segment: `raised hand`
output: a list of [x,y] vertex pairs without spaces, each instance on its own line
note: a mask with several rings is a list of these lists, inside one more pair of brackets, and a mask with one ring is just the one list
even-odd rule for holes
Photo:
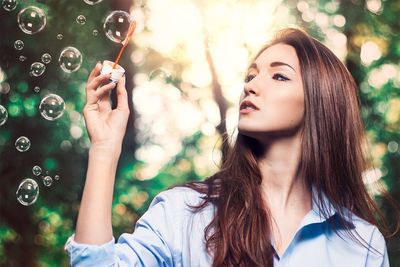
[[[118,82],[117,86],[113,83],[107,83],[110,76],[110,74],[99,75],[103,64],[98,63],[89,76],[86,88],[86,104],[83,110],[86,126],[91,142],[91,146],[98,146],[104,148],[120,148],[124,136],[129,115],[128,101],[127,94],[125,87],[125,76]],[[111,108],[110,91],[116,87],[117,87],[117,107],[114,109]]]

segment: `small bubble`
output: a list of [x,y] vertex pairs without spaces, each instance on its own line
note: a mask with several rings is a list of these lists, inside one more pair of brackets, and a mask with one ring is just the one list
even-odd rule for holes
[[63,71],[69,73],[77,71],[80,67],[82,63],[82,55],[80,51],[74,47],[67,47],[60,53],[59,60],[59,64]]
[[84,2],[90,5],[94,5],[99,3],[103,1],[104,0],[83,0]]
[[148,78],[150,81],[153,80],[160,80],[163,82],[169,82],[171,79],[171,73],[167,70],[163,68],[159,67],[161,68],[157,68],[150,72]]
[[36,167],[35,165],[32,169],[32,171],[35,176],[39,176],[42,172],[42,171],[41,167],[36,165]]
[[17,40],[14,42],[14,46],[16,50],[22,50],[24,47],[24,42],[21,40]]
[[26,137],[24,136],[22,136],[16,139],[15,144],[16,149],[20,152],[25,152],[30,148],[31,144],[30,140]]
[[43,184],[48,187],[51,186],[53,181],[51,177],[49,176],[45,176],[43,179]]
[[28,58],[22,55],[20,56],[19,57],[19,61],[23,62],[24,61]]
[[57,37],[55,37],[59,40],[62,40],[63,39],[63,35],[61,34],[57,34]]
[[29,6],[20,11],[18,15],[18,23],[21,30],[25,33],[30,34],[34,34],[40,32],[45,27],[46,23],[46,16],[44,12],[40,8],[33,6]]
[[48,64],[51,62],[52,58],[50,54],[48,53],[46,53],[42,55],[41,59],[43,63]]
[[55,175],[54,178],[55,180],[59,180],[60,178],[60,176],[59,175]]
[[40,91],[40,87],[39,86],[35,86],[34,89],[33,89],[35,93],[38,93]]
[[10,86],[9,83],[5,82],[1,83],[0,84],[0,93],[4,94],[8,94],[10,90]]
[[40,62],[35,62],[33,63],[32,63],[31,67],[31,71],[33,75],[34,76],[39,77],[37,76],[41,76],[44,72],[46,68],[44,64]]
[[1,105],[0,106],[0,126],[1,126],[7,121],[8,117],[8,113],[5,107]]
[[112,12],[107,16],[103,25],[103,28],[107,37],[108,38],[112,41],[117,43],[121,43],[125,38],[127,35],[128,31],[131,21],[130,15],[127,12],[118,10],[119,11],[114,11]]
[[97,36],[98,34],[98,30],[94,29],[96,30],[93,30],[92,34],[94,35],[92,36]]
[[17,1],[15,0],[3,0],[2,3],[3,9],[7,11],[11,11],[15,10],[15,9],[17,5]]
[[59,118],[63,115],[65,107],[65,104],[63,99],[59,96],[55,94],[49,94],[42,99],[40,104],[39,107],[40,115],[47,120],[51,121],[55,120]]
[[393,153],[397,152],[399,148],[399,144],[395,141],[390,141],[387,146],[388,147],[388,151],[392,153]]
[[39,187],[36,181],[30,178],[26,178],[20,183],[16,192],[16,195],[17,199],[22,205],[27,206],[31,205],[35,203],[38,197],[39,193]]
[[84,25],[86,22],[86,17],[84,15],[80,15],[76,18],[76,22],[81,25]]

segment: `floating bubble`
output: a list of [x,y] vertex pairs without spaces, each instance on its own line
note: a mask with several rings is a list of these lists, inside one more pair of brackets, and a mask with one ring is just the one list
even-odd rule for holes
[[54,178],[55,180],[59,180],[60,178],[60,176],[59,175],[55,175]]
[[34,92],[38,93],[40,91],[40,87],[39,86],[35,86],[33,90],[34,90]]
[[90,5],[94,5],[99,3],[103,1],[104,0],[83,0],[84,2]]
[[59,40],[62,40],[63,39],[63,35],[61,34],[57,34],[57,37],[55,37]]
[[35,62],[31,64],[31,72],[33,75],[34,76],[39,77],[37,76],[41,76],[44,72],[46,68],[44,64],[40,62]]
[[15,9],[17,5],[17,1],[15,0],[3,0],[2,3],[3,9],[7,11],[11,11],[15,10]]
[[20,50],[22,50],[24,48],[24,44],[22,40],[16,40],[14,43],[14,45],[15,49]]
[[76,22],[81,25],[84,25],[86,22],[86,17],[84,15],[80,15],[76,18]]
[[24,61],[28,58],[22,55],[19,57],[19,61],[23,62]]
[[0,126],[1,126],[7,121],[8,117],[8,113],[5,107],[1,105],[0,106]]
[[148,77],[149,80],[160,80],[163,82],[170,82],[171,78],[172,77],[170,72],[169,71],[165,69],[160,67],[161,68],[157,68],[150,72],[150,73]]
[[51,185],[53,181],[51,177],[49,176],[45,176],[43,179],[43,184],[48,187],[51,186]]
[[93,30],[92,34],[94,35],[92,36],[97,36],[98,34],[98,30],[94,29],[96,30]]
[[45,27],[46,23],[46,17],[44,11],[39,8],[34,6],[30,6],[21,10],[18,15],[18,23],[21,30],[25,33],[30,34],[34,34],[40,32]]
[[31,144],[30,140],[26,137],[24,136],[22,136],[16,139],[15,144],[16,149],[20,152],[25,152],[30,148]]
[[5,82],[1,83],[0,84],[0,93],[4,94],[8,94],[10,90],[10,86],[9,83]]
[[103,28],[107,37],[112,41],[118,43],[120,43],[124,40],[127,35],[128,31],[131,21],[130,15],[127,12],[123,11],[112,11],[106,18],[104,23]]
[[42,55],[41,59],[43,63],[48,64],[51,62],[52,58],[50,54],[48,53],[46,53]]
[[30,178],[27,178],[22,181],[18,187],[16,194],[17,199],[22,205],[27,206],[31,205],[35,203],[38,197],[39,193],[39,187],[36,181]]
[[50,121],[56,120],[62,116],[64,112],[65,106],[64,100],[59,96],[55,94],[49,94],[43,98],[39,106],[39,111],[43,118]]
[[60,53],[59,62],[60,66],[64,72],[70,73],[73,72],[77,71],[80,67],[82,63],[82,56],[81,52],[77,49],[73,47],[67,47]]
[[36,167],[35,165],[32,169],[32,171],[35,176],[39,176],[42,172],[42,171],[41,167],[36,165]]

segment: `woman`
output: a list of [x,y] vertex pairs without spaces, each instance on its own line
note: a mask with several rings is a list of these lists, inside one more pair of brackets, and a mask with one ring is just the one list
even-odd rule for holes
[[162,192],[152,202],[149,209],[138,222],[133,234],[123,234],[115,245],[111,226],[111,207],[115,172],[128,116],[127,96],[123,81],[117,84],[118,108],[111,110],[107,96],[114,84],[99,86],[108,79],[108,75],[99,75],[100,64],[93,70],[87,83],[87,103],[83,111],[91,141],[88,172],[75,233],[68,241],[66,247],[70,254],[72,266],[107,266],[111,265],[132,266],[389,266],[385,241],[377,226],[374,214],[381,214],[364,187],[361,174],[367,167],[363,152],[363,126],[360,118],[356,84],[346,68],[328,48],[299,29],[286,29],[258,53],[249,68],[240,102],[238,136],[219,172],[202,182],[194,182]]

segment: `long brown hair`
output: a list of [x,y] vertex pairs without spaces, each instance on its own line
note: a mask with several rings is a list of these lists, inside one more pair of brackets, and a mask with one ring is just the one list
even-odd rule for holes
[[[363,182],[362,173],[370,166],[365,153],[365,143],[364,128],[360,115],[360,106],[356,85],[352,76],[338,58],[324,45],[301,30],[291,28],[280,31],[274,39],[257,53],[256,58],[266,49],[274,44],[283,43],[295,48],[299,61],[303,79],[305,114],[299,172],[306,185],[316,191],[318,208],[323,216],[328,217],[328,209],[322,200],[322,194],[325,193],[340,217],[348,216],[346,209],[372,224],[377,225],[376,214],[380,220],[385,221],[383,215],[368,193]],[[261,190],[261,174],[257,162],[259,145],[255,139],[238,133],[236,140],[230,148],[220,170],[202,182],[194,182],[184,185],[206,194],[204,202],[194,208],[199,210],[211,203],[216,206],[216,214],[205,230],[206,248],[213,254],[213,266],[273,266],[274,251],[271,242],[271,221],[268,209],[264,203]],[[343,228],[354,238],[349,224],[343,224]]]

